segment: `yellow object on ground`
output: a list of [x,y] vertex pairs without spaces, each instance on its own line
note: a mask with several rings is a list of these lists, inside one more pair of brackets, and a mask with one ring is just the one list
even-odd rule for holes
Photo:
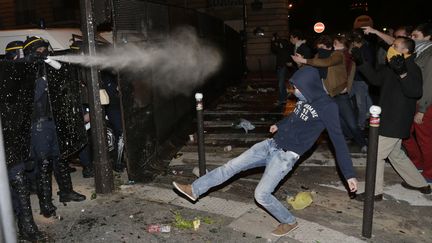
[[311,205],[313,201],[312,194],[311,192],[299,192],[295,197],[291,197],[287,198],[287,202],[296,210],[300,210],[305,208]]

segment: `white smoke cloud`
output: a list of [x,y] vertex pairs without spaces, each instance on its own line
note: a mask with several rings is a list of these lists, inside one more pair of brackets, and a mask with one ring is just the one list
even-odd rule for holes
[[76,63],[86,66],[95,66],[102,69],[106,68],[128,72],[132,75],[138,75],[142,72],[151,70],[153,82],[159,89],[165,93],[178,93],[189,94],[196,87],[202,83],[219,69],[222,61],[222,57],[219,51],[214,47],[207,43],[202,39],[198,38],[196,32],[190,28],[181,28],[170,35],[167,39],[157,43],[128,44],[118,48],[109,49],[97,54],[96,56],[77,55],[55,56],[49,58],[63,62]]

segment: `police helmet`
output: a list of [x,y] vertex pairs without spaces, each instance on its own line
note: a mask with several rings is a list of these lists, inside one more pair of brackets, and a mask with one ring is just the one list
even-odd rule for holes
[[12,60],[22,58],[24,57],[23,50],[23,43],[24,42],[16,40],[18,41],[13,41],[7,44],[6,48],[5,49],[5,58],[8,60]]
[[48,48],[50,44],[48,41],[40,37],[36,36],[32,36],[27,38],[23,45],[23,49],[24,53],[27,57],[28,54],[35,54],[36,50],[41,47],[46,47],[48,50]]

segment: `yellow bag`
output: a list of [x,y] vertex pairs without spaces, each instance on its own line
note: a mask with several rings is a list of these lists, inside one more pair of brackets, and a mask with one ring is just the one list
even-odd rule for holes
[[312,194],[311,192],[300,192],[294,197],[296,198],[291,197],[287,198],[287,202],[296,210],[300,210],[305,208],[311,205],[313,201]]

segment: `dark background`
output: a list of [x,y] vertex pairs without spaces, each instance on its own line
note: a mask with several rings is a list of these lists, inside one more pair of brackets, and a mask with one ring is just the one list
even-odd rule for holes
[[[432,21],[432,1],[430,0],[377,0],[362,1],[340,0],[317,1],[311,0],[294,0],[290,15],[290,28],[300,29],[312,33],[314,23],[320,21],[326,25],[326,32],[334,33],[346,30],[350,30],[356,17],[362,14],[368,15],[373,19],[375,28],[391,27],[395,28],[402,25],[411,25],[415,26],[421,23]],[[364,9],[353,9],[350,5],[356,4],[367,3],[368,11]]]

